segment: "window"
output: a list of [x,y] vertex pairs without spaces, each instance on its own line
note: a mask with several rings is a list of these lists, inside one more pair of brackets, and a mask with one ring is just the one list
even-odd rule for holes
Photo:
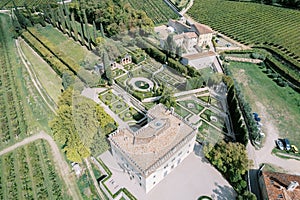
[[189,153],[189,151],[186,152]]
[[166,170],[164,173],[164,178],[166,176],[168,172]]
[[175,158],[173,158],[171,162],[174,162],[175,160]]
[[182,150],[178,155],[179,157],[182,153]]
[[154,180],[153,184],[154,186],[156,182]]
[[168,163],[165,167],[164,165],[164,169],[166,169],[168,167]]
[[174,165],[172,165],[171,168],[172,170],[174,167]]
[[181,161],[181,159],[179,159],[177,163],[177,166]]
[[140,186],[143,186],[141,185],[143,184],[139,183]]
[[152,177],[155,178],[157,176],[155,175]]

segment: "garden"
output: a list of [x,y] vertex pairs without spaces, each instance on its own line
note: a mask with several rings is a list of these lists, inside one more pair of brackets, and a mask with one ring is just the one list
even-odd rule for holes
[[108,105],[111,110],[120,117],[123,121],[127,122],[136,123],[145,117],[146,116],[135,109],[136,108],[131,107],[127,104],[120,98],[110,91],[102,93],[99,94],[99,99],[107,105]]
[[128,108],[128,109],[121,113],[119,115],[122,120],[126,122],[137,122],[144,118],[145,117],[144,114],[143,114],[139,112],[135,109],[131,107]]
[[[124,89],[140,100],[150,97],[154,97],[156,95],[154,90],[163,85],[166,87],[170,88],[173,92],[177,92],[184,91],[186,87],[186,80],[183,76],[179,74],[174,70],[168,67],[162,68],[162,64],[157,62],[152,59],[148,59],[148,60],[140,64],[141,67],[128,72],[128,73],[121,76],[116,79],[116,82]],[[140,82],[135,80],[141,78]]]
[[190,111],[196,115],[197,115],[205,108],[198,103],[193,100],[185,100],[183,101],[178,101],[179,104],[186,108]]

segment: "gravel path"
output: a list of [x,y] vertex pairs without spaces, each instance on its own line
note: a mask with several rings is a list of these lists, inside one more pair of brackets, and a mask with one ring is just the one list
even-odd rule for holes
[[275,125],[276,124],[272,119],[271,117],[266,110],[266,109],[262,103],[256,102],[256,104],[258,107],[260,111],[259,111],[262,116],[262,120],[264,123],[263,129],[265,130],[266,136],[266,141],[264,145],[261,149],[257,150],[250,144],[249,143],[247,147],[248,153],[249,158],[253,160],[254,162],[254,168],[258,169],[260,163],[269,163],[277,166],[282,168],[289,173],[294,174],[300,175],[300,162],[299,160],[291,159],[286,159],[280,158],[272,154],[272,151],[275,146],[275,142],[279,137],[279,131]]
[[81,196],[77,188],[76,181],[70,171],[70,169],[68,164],[63,158],[57,145],[51,136],[42,131],[39,133],[26,138],[23,140],[17,143],[0,151],[0,156],[7,153],[12,151],[20,147],[40,139],[42,139],[46,140],[49,144],[51,148],[54,162],[56,166],[56,169],[59,170],[61,176],[65,183],[69,193],[74,200],[81,199]]
[[[28,72],[32,82],[36,88],[38,92],[48,107],[50,108],[52,112],[56,114],[56,110],[49,104],[47,99],[45,98],[44,93],[40,90],[42,90],[41,88],[43,87],[39,81],[35,73],[31,69],[30,65],[31,65],[20,47],[19,40],[15,40],[15,44],[16,44],[17,51],[22,62],[26,68],[27,72]],[[48,99],[50,99],[52,98],[48,96]]]

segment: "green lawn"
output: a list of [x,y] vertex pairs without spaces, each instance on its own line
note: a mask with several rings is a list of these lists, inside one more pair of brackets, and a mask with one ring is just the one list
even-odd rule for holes
[[119,100],[119,98],[114,94],[110,91],[100,94],[99,95],[99,99],[104,103],[107,105],[111,105],[110,104],[115,102]]
[[94,54],[86,49],[86,47],[82,47],[81,45],[59,31],[51,26],[52,25],[48,25],[45,27],[37,26],[37,31],[42,35],[48,39],[56,46],[66,54],[77,63],[81,65],[84,61],[88,61],[92,64],[97,61],[98,61],[99,57]]
[[190,111],[197,115],[205,108],[196,102],[192,100],[186,100],[184,101],[179,101],[178,103],[183,106]]
[[184,118],[191,114],[191,113],[177,104],[175,108],[175,112],[179,115]]
[[131,121],[137,121],[141,120],[144,116],[143,114],[138,112],[137,110],[133,108],[129,108],[129,109],[119,114],[119,116],[122,120],[126,122]]
[[61,89],[63,89],[62,84],[62,80],[50,66],[36,53],[23,41],[21,41],[20,44],[23,51],[26,57],[31,64],[33,68],[34,71],[43,87],[52,99],[57,103],[58,101],[58,97],[59,97],[61,93]]
[[229,68],[232,72],[237,81],[240,85],[244,95],[251,106],[253,111],[260,113],[262,106],[265,107],[272,124],[278,128],[281,137],[286,137],[290,139],[291,143],[296,144],[296,146],[300,147],[300,133],[299,135],[300,125],[299,123],[300,119],[300,94],[288,87],[283,88],[279,86],[263,72],[266,69],[260,69],[257,65],[246,63],[230,62]]
[[209,124],[204,121],[202,121],[202,123],[200,127],[198,129],[198,136],[197,134],[198,139],[199,139],[205,143],[215,144],[219,141],[223,139],[224,139],[224,134],[213,127],[209,125]]

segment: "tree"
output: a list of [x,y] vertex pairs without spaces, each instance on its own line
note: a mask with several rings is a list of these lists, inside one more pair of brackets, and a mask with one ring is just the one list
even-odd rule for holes
[[74,18],[74,14],[72,11],[71,16],[71,22],[72,26],[71,26],[74,33],[74,38],[76,42],[78,39],[78,30],[76,24],[76,22]]
[[247,184],[243,179],[243,176],[252,164],[252,161],[248,159],[246,148],[245,146],[239,143],[234,143],[230,142],[226,143],[225,141],[220,141],[214,147],[210,146],[205,146],[204,151],[205,156],[230,182],[239,194],[241,194],[245,192]]
[[112,73],[111,69],[111,65],[107,52],[105,52],[107,51],[103,52],[102,59],[105,71],[105,75],[108,81],[109,85],[112,85],[113,81]]
[[176,46],[176,54],[178,58],[181,58],[182,56],[183,51],[181,46]]
[[160,99],[159,102],[160,103],[164,104],[167,108],[175,107],[176,105],[176,100],[174,96],[173,97],[173,92],[167,87],[165,87],[163,91]]
[[167,53],[168,54],[173,58],[175,58],[176,54],[176,44],[173,38],[173,34],[172,34],[168,35],[168,36],[165,43],[165,49]]
[[73,74],[70,73],[72,72],[64,72],[62,76],[62,84],[65,90],[70,86],[74,84],[75,80],[75,78]]

